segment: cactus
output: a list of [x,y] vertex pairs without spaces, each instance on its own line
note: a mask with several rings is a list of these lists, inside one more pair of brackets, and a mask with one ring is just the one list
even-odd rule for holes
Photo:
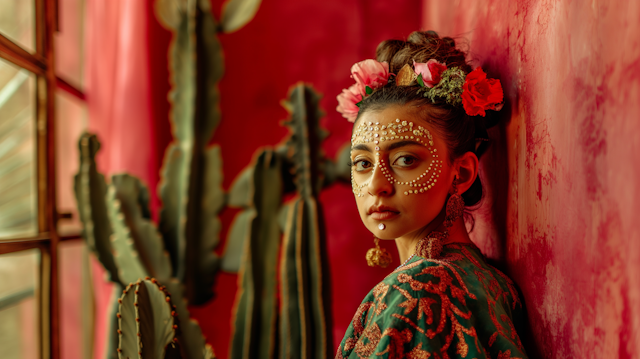
[[[236,298],[234,318],[234,329],[231,346],[231,358],[272,358],[277,353],[284,358],[327,358],[331,344],[326,317],[327,290],[323,285],[323,261],[325,257],[322,221],[315,198],[322,187],[346,175],[334,163],[323,156],[320,145],[327,132],[319,127],[319,120],[322,115],[318,108],[319,97],[312,88],[301,83],[293,87],[284,105],[291,113],[289,121],[284,122],[292,131],[285,142],[275,150],[266,150],[259,155],[255,165],[248,168],[235,181],[229,194],[229,204],[245,208],[237,215],[229,234],[222,267],[230,271],[240,264],[239,281],[240,292]],[[285,240],[281,248],[280,293],[282,308],[279,313],[274,303],[278,283],[274,275],[278,259],[278,250],[283,231]],[[297,195],[291,204],[282,206],[280,197],[286,192],[296,191]],[[278,325],[279,335],[274,334]]]
[[113,176],[107,194],[107,203],[109,215],[114,231],[111,239],[115,253],[115,260],[118,267],[120,276],[128,283],[132,283],[146,277],[154,276],[168,288],[168,292],[172,294],[177,314],[183,324],[181,332],[185,335],[181,342],[182,351],[185,353],[184,358],[207,358],[204,354],[208,349],[201,331],[200,327],[189,318],[189,312],[185,302],[182,298],[183,289],[181,283],[176,279],[171,277],[171,265],[168,254],[164,249],[163,242],[154,225],[146,218],[141,216],[148,203],[135,200],[146,196],[140,194],[148,191],[138,178],[125,174]]
[[85,133],[80,136],[78,144],[80,156],[79,163],[79,173],[74,176],[74,190],[80,218],[84,225],[82,233],[90,250],[94,252],[109,274],[109,280],[122,285],[113,256],[111,244],[109,240],[112,230],[105,203],[106,183],[103,175],[98,172],[95,157],[100,148],[100,144],[95,135]]
[[154,280],[139,280],[134,283],[129,284],[118,301],[119,309],[117,314],[118,320],[118,331],[119,341],[117,350],[120,358],[151,358],[164,359],[167,346],[171,344],[175,348],[178,338],[176,334],[177,324],[174,320],[175,312],[171,303],[169,293]]
[[327,281],[322,279],[327,277],[326,253],[323,230],[324,226],[316,199],[322,186],[325,182],[324,171],[327,162],[321,150],[321,143],[327,133],[318,126],[322,114],[318,107],[319,97],[312,88],[299,84],[290,91],[289,100],[284,104],[290,113],[290,121],[285,123],[292,131],[286,145],[293,167],[294,182],[299,197],[288,208],[280,272],[281,276],[281,292],[283,317],[280,323],[281,358],[325,358],[330,355],[331,335],[327,323],[327,306],[330,299]]
[[[168,254],[164,249],[163,241],[151,220],[148,206],[149,192],[139,179],[126,174],[114,175],[108,187],[101,175],[95,169],[95,157],[100,145],[95,135],[83,134],[80,140],[82,164],[94,166],[88,172],[81,167],[81,172],[76,178],[76,190],[79,204],[88,197],[86,213],[104,213],[102,228],[109,227],[109,238],[102,232],[87,232],[91,227],[96,231],[96,226],[89,226],[85,219],[93,220],[94,217],[83,216],[86,237],[93,235],[97,240],[94,248],[108,247],[113,254],[109,253],[114,268],[111,272],[111,278],[115,275],[126,283],[134,283],[145,277],[155,276],[164,283],[174,299],[177,314],[183,324],[181,331],[184,335],[181,341],[182,352],[186,353],[183,357],[187,359],[193,358],[204,359],[210,358],[212,354],[210,347],[206,345],[199,326],[189,318],[189,312],[185,302],[182,298],[183,289],[181,283],[176,279],[171,277],[171,265]],[[89,177],[90,181],[83,180],[83,176]],[[107,353],[107,357],[112,358],[111,354]],[[82,188],[83,183],[87,188]],[[102,201],[97,200],[102,196]]]
[[224,194],[221,187],[222,179],[220,150],[218,146],[209,147],[208,143],[220,121],[218,83],[224,71],[221,46],[217,36],[218,27],[206,1],[187,0],[182,2],[183,6],[174,8],[176,21],[173,41],[169,51],[173,87],[169,95],[172,105],[170,117],[174,139],[166,151],[162,169],[159,192],[163,205],[160,215],[159,226],[166,247],[171,255],[173,275],[186,285],[187,296],[193,304],[201,304],[211,299],[215,271],[218,269],[220,260],[214,252],[219,240],[220,222],[218,214],[224,206]]
[[243,249],[243,265],[241,270],[234,328],[235,334],[232,340],[230,358],[272,358],[276,348],[277,290],[277,279],[276,266],[281,232],[278,225],[277,216],[282,198],[281,160],[273,150],[265,150],[258,158],[251,177],[251,199],[249,207],[235,221],[232,231],[237,231],[237,228],[244,228],[246,239]]

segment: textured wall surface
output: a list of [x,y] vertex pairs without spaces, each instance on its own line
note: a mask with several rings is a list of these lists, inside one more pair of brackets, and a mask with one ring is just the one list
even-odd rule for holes
[[438,30],[441,35],[459,35],[469,40],[473,59],[493,76],[501,79],[508,104],[503,111],[501,125],[490,131],[496,140],[482,162],[485,188],[490,192],[475,216],[478,222],[473,238],[487,255],[508,272],[521,288],[528,314],[530,333],[524,335],[531,357],[558,358],[639,358],[640,345],[640,223],[636,217],[640,210],[640,23],[640,3],[632,0],[606,1],[492,1],[461,0],[451,2],[423,1],[423,27]]

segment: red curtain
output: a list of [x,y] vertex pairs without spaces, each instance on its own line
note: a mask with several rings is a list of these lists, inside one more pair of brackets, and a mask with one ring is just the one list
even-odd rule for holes
[[[157,121],[153,118],[150,62],[151,56],[148,50],[149,16],[149,3],[145,1],[112,1],[88,0],[86,4],[87,17],[85,38],[86,46],[85,90],[89,112],[89,130],[97,134],[102,144],[102,148],[97,158],[98,166],[102,173],[109,175],[118,172],[128,172],[142,179],[149,187],[150,191],[154,194],[158,176],[158,152],[155,147],[156,140],[155,129]],[[101,358],[104,352],[109,309],[112,307],[111,291],[113,286],[105,282],[105,276],[99,263],[93,263],[96,318],[94,357]]]

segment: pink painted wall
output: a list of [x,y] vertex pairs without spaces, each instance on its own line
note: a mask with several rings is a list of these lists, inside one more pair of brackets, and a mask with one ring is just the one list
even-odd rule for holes
[[449,2],[424,0],[423,5],[423,28],[435,29],[442,35],[459,35],[468,39],[476,63],[501,79],[508,104],[503,111],[502,125],[491,131],[496,141],[482,162],[485,188],[490,192],[476,216],[478,223],[474,236],[481,248],[511,275],[521,288],[529,317],[528,350],[532,357],[557,358],[640,358],[640,265],[640,197],[638,188],[640,173],[640,2],[632,0],[604,1],[552,1],[464,0]]

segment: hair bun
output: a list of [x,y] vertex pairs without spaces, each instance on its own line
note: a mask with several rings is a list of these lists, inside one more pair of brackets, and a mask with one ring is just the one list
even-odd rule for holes
[[444,63],[449,67],[459,67],[468,74],[472,69],[466,62],[466,54],[462,51],[456,48],[456,44],[455,40],[449,37],[441,38],[435,31],[415,31],[409,35],[406,41],[398,40],[387,40],[380,43],[376,51],[377,61],[384,62],[388,62],[390,67],[390,72],[397,74],[400,69],[406,64],[412,65],[414,61],[424,63],[431,59]]

